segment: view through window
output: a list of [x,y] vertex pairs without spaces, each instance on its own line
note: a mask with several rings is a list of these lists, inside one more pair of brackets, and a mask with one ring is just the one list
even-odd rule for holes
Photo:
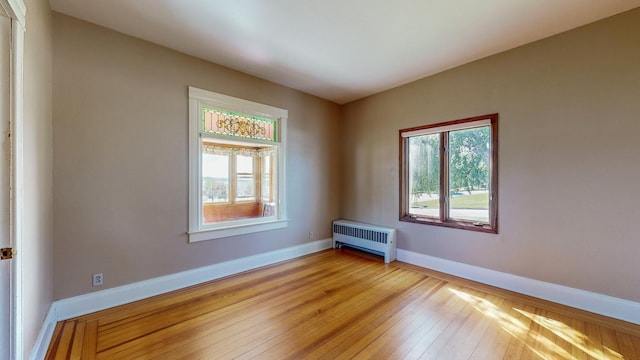
[[277,148],[269,145],[258,145],[250,146],[225,143],[220,140],[216,142],[207,140],[202,143],[202,224],[210,224],[233,220],[274,216],[276,206],[271,196],[274,183],[271,170],[274,166],[273,161]]

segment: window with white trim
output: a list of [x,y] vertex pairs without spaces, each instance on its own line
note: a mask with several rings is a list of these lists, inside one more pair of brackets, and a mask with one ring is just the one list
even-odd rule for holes
[[498,125],[498,113],[400,130],[401,155],[400,160],[401,195],[400,200],[400,220],[417,223],[444,226],[477,231],[497,233]]
[[189,94],[189,239],[192,242],[287,227],[284,195],[285,137],[287,110],[190,87]]

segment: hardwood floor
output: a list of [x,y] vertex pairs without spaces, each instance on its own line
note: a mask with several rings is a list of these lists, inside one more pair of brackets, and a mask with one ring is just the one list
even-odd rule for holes
[[347,250],[328,250],[297,259],[58,323],[46,359],[355,359],[640,359],[640,326],[611,319],[398,262],[386,265],[378,258]]

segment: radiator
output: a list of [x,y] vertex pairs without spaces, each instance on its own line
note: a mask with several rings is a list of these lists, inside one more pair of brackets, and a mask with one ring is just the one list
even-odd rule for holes
[[386,264],[396,259],[396,229],[343,220],[337,220],[333,222],[333,247],[338,248],[344,245],[352,247],[383,256]]

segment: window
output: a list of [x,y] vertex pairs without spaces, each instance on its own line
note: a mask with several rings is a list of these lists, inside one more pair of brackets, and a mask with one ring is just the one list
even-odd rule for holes
[[497,233],[497,202],[498,114],[489,115],[400,130],[401,158],[400,170],[401,176],[400,220],[417,223],[430,224],[486,232]]
[[190,87],[189,92],[189,156],[190,160],[189,207],[189,241],[200,241],[286,227],[286,213],[284,197],[284,139],[287,111],[270,106]]

